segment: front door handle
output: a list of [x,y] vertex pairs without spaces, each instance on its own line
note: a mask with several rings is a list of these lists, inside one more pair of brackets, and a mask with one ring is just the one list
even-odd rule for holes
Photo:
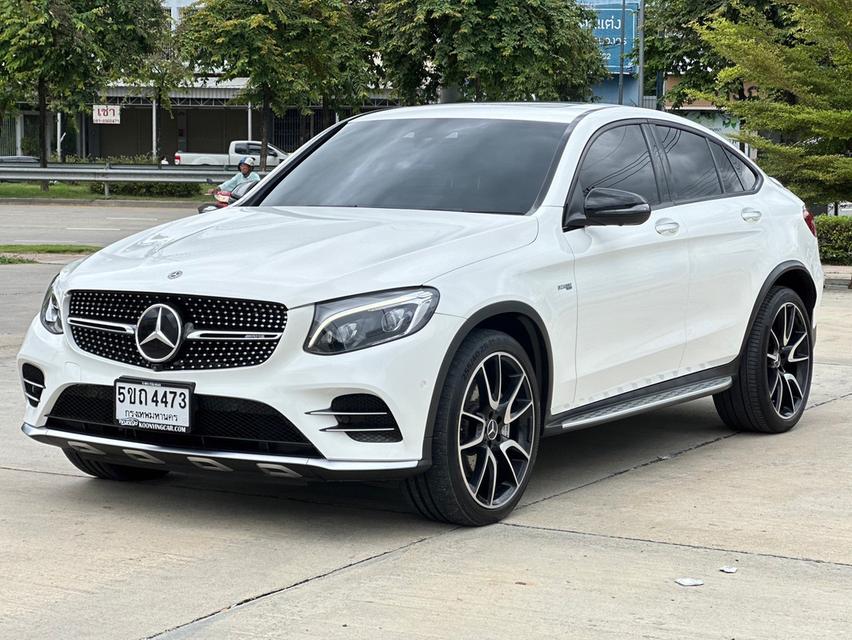
[[674,235],[679,231],[680,225],[676,221],[665,218],[656,222],[655,227],[656,232],[661,235]]
[[746,207],[741,210],[741,216],[745,221],[750,222],[755,222],[759,221],[762,216],[762,212],[756,209],[748,207]]

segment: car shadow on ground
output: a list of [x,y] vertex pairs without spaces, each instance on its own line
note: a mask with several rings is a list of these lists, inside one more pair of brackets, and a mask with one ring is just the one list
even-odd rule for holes
[[[191,512],[202,519],[231,520],[233,526],[257,525],[296,519],[330,519],[342,525],[353,519],[383,528],[391,522],[410,521],[416,517],[399,482],[357,483],[314,483],[306,485],[290,485],[251,476],[194,475],[174,473],[162,480],[136,484],[122,484],[93,481],[67,486],[74,500],[92,500],[112,504],[132,503],[136,514],[148,511],[151,518],[162,517],[170,511]],[[539,501],[674,455],[733,434],[716,415],[710,400],[702,400],[547,439],[543,443],[532,479],[521,505]]]

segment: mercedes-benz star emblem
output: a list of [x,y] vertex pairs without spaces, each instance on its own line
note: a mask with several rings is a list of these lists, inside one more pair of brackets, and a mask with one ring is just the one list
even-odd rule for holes
[[499,428],[497,423],[494,419],[490,419],[486,426],[486,438],[490,441],[495,440],[499,432]]
[[152,363],[160,363],[168,361],[176,354],[180,347],[183,335],[183,326],[177,311],[165,304],[155,304],[146,309],[141,315],[137,325],[135,338],[138,351],[146,360]]

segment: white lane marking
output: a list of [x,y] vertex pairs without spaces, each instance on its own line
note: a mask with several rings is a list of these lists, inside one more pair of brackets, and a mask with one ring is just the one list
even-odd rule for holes
[[105,219],[109,220],[132,221],[157,221],[159,218],[139,217],[108,217]]
[[87,230],[98,231],[121,231],[121,228],[107,228],[85,227],[69,227],[64,230],[78,230],[82,231],[84,230],[89,231]]

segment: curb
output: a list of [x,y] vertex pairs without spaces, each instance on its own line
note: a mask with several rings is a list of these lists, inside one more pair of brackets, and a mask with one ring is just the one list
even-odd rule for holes
[[90,200],[86,199],[17,198],[0,198],[0,205],[15,205],[71,206],[132,207],[142,208],[146,207],[155,208],[185,208],[194,210],[205,201],[157,200],[145,200],[97,199]]

